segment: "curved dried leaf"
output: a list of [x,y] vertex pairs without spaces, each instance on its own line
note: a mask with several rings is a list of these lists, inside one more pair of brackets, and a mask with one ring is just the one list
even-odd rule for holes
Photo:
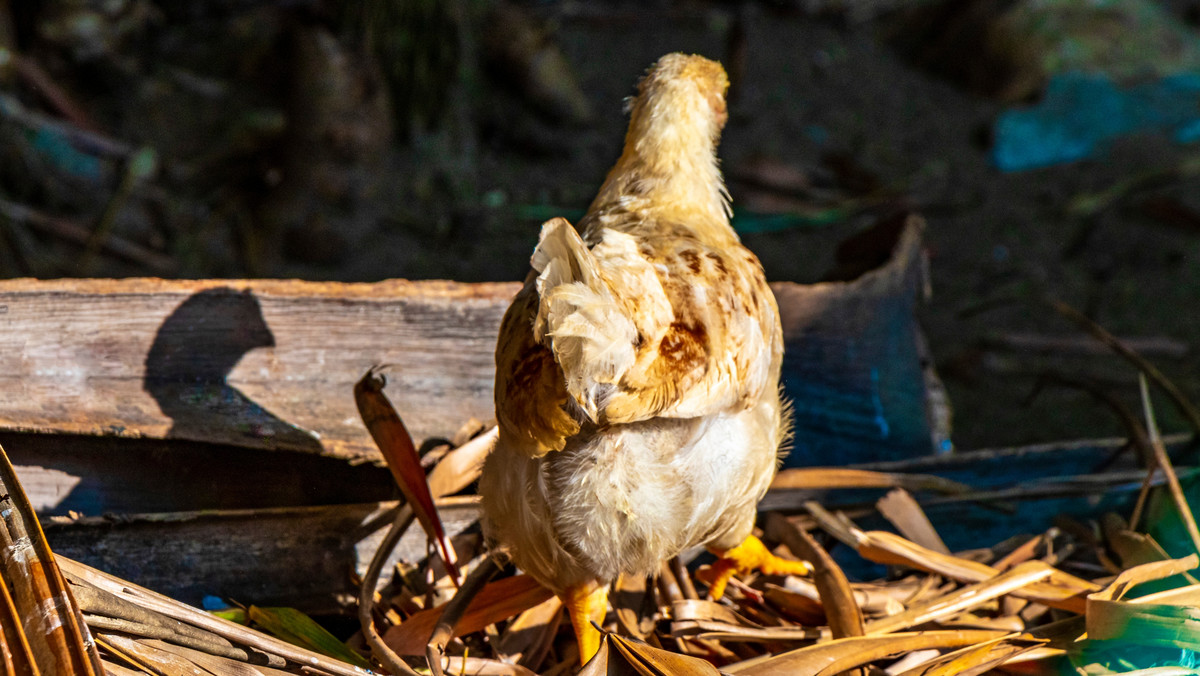
[[494,427],[451,450],[440,460],[429,473],[427,483],[434,500],[457,493],[467,487],[479,477],[484,460],[490,452],[498,437],[498,427]]
[[[939,553],[920,546],[892,533],[877,531],[866,532],[854,530],[858,553],[868,560],[889,565],[903,565],[934,573],[962,582],[980,582],[996,576],[999,572],[991,566],[964,558]],[[1099,591],[1098,585],[1054,568],[1051,575],[1044,581],[1027,585],[1012,592],[1014,596],[1037,601],[1048,606],[1079,613],[1084,613],[1087,594]]]
[[830,467],[794,468],[781,470],[770,485],[770,490],[820,490],[858,488],[902,488],[912,491],[926,491],[950,494],[968,493],[972,490],[971,486],[933,475],[894,473],[855,469]]
[[886,635],[843,638],[783,653],[767,660],[757,661],[743,668],[734,665],[725,668],[725,672],[744,676],[830,676],[865,665],[877,660],[916,650],[958,648],[1004,637],[1006,632],[986,631],[951,631],[916,632]]
[[786,587],[770,584],[766,585],[763,594],[765,600],[771,605],[781,611],[787,616],[805,625],[819,625],[825,623],[825,614],[814,585],[810,582],[805,581],[805,591],[798,591],[790,585]]
[[123,655],[149,667],[153,672],[166,676],[193,676],[200,674],[211,673],[199,666],[189,659],[155,646],[150,646],[141,641],[118,634],[100,634],[106,644],[115,648]]
[[890,491],[875,504],[879,512],[906,537],[914,542],[934,551],[945,554],[951,553],[923,510],[910,493],[901,487]]
[[759,624],[753,622],[740,615],[731,608],[718,602],[703,600],[684,599],[673,603],[671,609],[671,618],[676,621],[713,621],[754,628],[762,628]]
[[553,596],[545,601],[522,612],[507,626],[500,638],[498,649],[501,654],[526,666],[536,667],[544,657],[561,622],[563,605],[559,597]]
[[670,635],[677,638],[688,637],[706,639],[721,639],[733,641],[788,641],[827,639],[831,636],[828,627],[764,627],[749,620],[720,603],[702,600],[680,600],[672,604],[671,614]]
[[445,657],[443,661],[443,668],[445,673],[454,675],[483,676],[537,676],[534,672],[522,666],[504,663],[494,660],[466,657]]
[[[901,599],[907,601],[918,587],[914,585],[894,581],[887,584],[851,583],[851,588],[857,605],[868,615],[883,616],[892,615],[903,611],[905,606]],[[766,584],[764,594],[766,598],[779,600],[781,604],[794,603],[801,612],[810,605],[799,599],[808,599],[820,611],[820,600],[816,585],[806,578],[789,577],[783,586]]]
[[720,672],[710,663],[704,660],[652,647],[644,643],[605,632],[598,653],[583,667],[578,676],[610,676],[619,675],[642,676],[719,676]]
[[[517,575],[487,584],[471,602],[463,616],[455,626],[453,635],[460,636],[478,631],[489,625],[512,617],[549,599],[554,594],[526,575]],[[399,655],[424,655],[428,641],[441,616],[446,604],[417,612],[399,625],[387,630],[383,641]]]
[[913,606],[901,613],[872,622],[867,627],[867,634],[882,634],[951,616],[1041,581],[1053,574],[1053,568],[1039,561],[1028,561],[985,581],[964,587],[951,593]]
[[900,673],[898,676],[969,676],[983,673],[995,667],[1010,661],[1037,648],[1046,642],[1037,640],[1014,638],[1007,638],[964,648],[951,652]]
[[382,454],[398,485],[427,534],[437,545],[447,569],[456,585],[459,575],[456,567],[457,557],[446,535],[434,503],[429,484],[414,443],[403,422],[383,392],[387,380],[373,367],[354,386],[355,400],[364,423]]
[[767,520],[767,529],[770,534],[781,541],[796,555],[812,564],[814,581],[824,608],[831,634],[835,638],[864,635],[863,613],[856,600],[845,574],[828,553],[807,534],[778,513],[771,513]]
[[148,639],[140,639],[139,643],[148,648],[160,650],[191,662],[197,666],[220,676],[288,676],[290,672],[279,669],[253,664],[218,656],[159,640]]

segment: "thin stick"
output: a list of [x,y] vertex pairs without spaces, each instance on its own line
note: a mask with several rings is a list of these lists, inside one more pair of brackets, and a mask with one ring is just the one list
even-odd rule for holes
[[1139,386],[1146,418],[1146,424],[1152,446],[1158,466],[1165,474],[1168,488],[1191,539],[1195,551],[1200,554],[1200,532],[1169,457],[1163,444],[1153,412],[1148,392],[1148,388],[1145,376],[1139,375]]
[[1084,329],[1115,352],[1133,364],[1158,386],[1164,390],[1187,419],[1195,434],[1200,435],[1200,412],[1179,388],[1147,360],[1132,350],[1101,326],[1072,307],[1055,299],[1047,299],[1048,304],[1061,315],[1074,322]]
[[444,647],[452,637],[454,628],[467,609],[471,601],[493,576],[500,572],[500,567],[491,556],[485,556],[483,560],[466,578],[451,600],[446,605],[426,647],[427,664],[435,676],[444,676],[441,660],[444,654]]
[[29,85],[35,90],[61,114],[73,124],[81,129],[91,132],[97,132],[98,128],[83,109],[72,99],[68,93],[53,80],[49,74],[30,58],[18,54],[14,56],[17,74]]
[[415,519],[411,506],[406,503],[398,511],[392,524],[374,555],[362,582],[358,602],[358,616],[364,637],[369,645],[373,655],[390,672],[407,676],[416,676],[417,672],[412,669],[393,651],[384,642],[374,626],[373,607],[375,592],[382,569],[388,557],[404,533]]
[[678,583],[683,596],[687,599],[696,600],[700,598],[692,580],[686,568],[678,555],[670,559],[669,563],[672,571]]
[[1143,467],[1151,468],[1154,464],[1154,454],[1146,430],[1133,412],[1119,399],[1111,393],[1090,380],[1079,378],[1052,371],[1048,371],[1039,375],[1037,383],[1026,402],[1031,402],[1040,392],[1044,384],[1051,383],[1067,387],[1083,390],[1109,407],[1119,419],[1125,429]]
[[1136,531],[1139,522],[1148,499],[1150,489],[1153,485],[1158,469],[1156,462],[1149,467],[1141,485],[1135,504],[1130,517],[1129,530]]

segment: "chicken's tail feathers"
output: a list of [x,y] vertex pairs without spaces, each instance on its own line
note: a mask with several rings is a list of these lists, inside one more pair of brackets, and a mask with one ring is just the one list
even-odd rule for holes
[[557,218],[544,223],[531,263],[539,275],[536,282],[540,300],[534,327],[535,339],[550,346],[564,375],[567,391],[589,418],[598,422],[599,413],[620,377],[634,363],[637,329],[601,271],[592,253],[574,228],[565,219]]

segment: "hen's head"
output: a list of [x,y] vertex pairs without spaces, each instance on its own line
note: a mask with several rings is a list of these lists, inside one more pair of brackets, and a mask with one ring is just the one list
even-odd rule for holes
[[638,86],[638,93],[633,102],[630,129],[635,136],[656,138],[660,143],[676,135],[684,136],[680,142],[700,134],[715,143],[727,119],[725,95],[729,85],[728,78],[721,64],[700,56],[674,53],[663,56],[652,66]]

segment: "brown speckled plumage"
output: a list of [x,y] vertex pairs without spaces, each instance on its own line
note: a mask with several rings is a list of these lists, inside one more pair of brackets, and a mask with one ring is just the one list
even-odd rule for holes
[[496,406],[501,435],[481,477],[486,533],[493,546],[556,592],[592,581],[607,584],[620,573],[642,574],[655,570],[660,562],[694,545],[731,549],[750,534],[757,504],[775,472],[778,449],[789,427],[779,393],[782,340],[778,311],[757,258],[741,245],[729,222],[729,203],[714,152],[726,117],[724,95],[728,84],[721,65],[700,57],[675,54],[664,56],[639,84],[623,152],[576,231],[562,218],[545,223],[532,260],[534,271],[505,316],[497,348]]

